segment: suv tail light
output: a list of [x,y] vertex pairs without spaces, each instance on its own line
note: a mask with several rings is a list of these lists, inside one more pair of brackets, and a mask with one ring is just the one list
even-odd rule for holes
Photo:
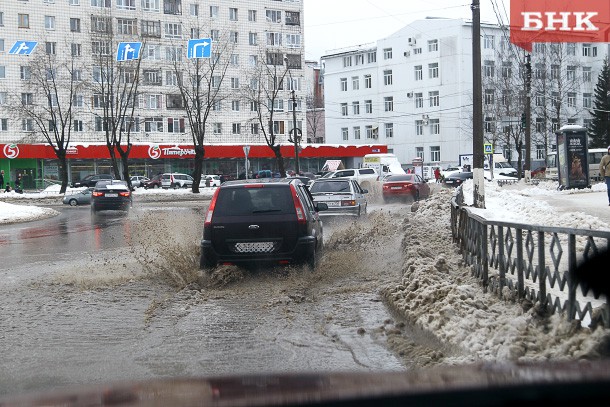
[[92,192],[92,196],[93,196],[97,197],[105,195],[102,193],[104,192],[94,191]]
[[119,195],[124,197],[128,197],[130,196],[130,192],[128,191],[124,191],[126,192],[119,192]]
[[304,209],[298,196],[296,190],[296,188],[291,184],[290,186],[297,216],[297,222],[300,224],[306,224],[307,222]]
[[208,227],[211,225],[211,221],[213,216],[213,212],[215,208],[216,203],[220,188],[217,188],[213,196],[207,211],[204,223],[204,227]]

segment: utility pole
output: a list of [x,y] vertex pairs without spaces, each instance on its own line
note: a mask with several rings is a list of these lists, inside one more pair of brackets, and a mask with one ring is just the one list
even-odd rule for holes
[[529,54],[525,56],[525,90],[526,94],[525,101],[525,140],[526,148],[524,164],[525,181],[528,182],[531,178],[531,57]]
[[484,148],[482,96],[481,59],[480,28],[480,4],[479,0],[473,0],[471,7],[472,13],[472,60],[473,82],[473,179],[474,183],[473,194],[473,199],[474,207],[479,208],[485,208],[484,182]]

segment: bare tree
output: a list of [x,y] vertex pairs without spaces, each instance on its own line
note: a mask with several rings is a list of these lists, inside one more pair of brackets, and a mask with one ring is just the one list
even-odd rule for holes
[[[75,117],[74,106],[78,93],[88,85],[79,78],[80,67],[76,67],[76,59],[56,55],[56,43],[45,43],[45,52],[34,54],[30,63],[21,67],[21,75],[25,82],[26,91],[14,97],[13,109],[22,121],[22,130],[31,131],[31,136],[41,135],[44,140],[53,148],[59,162],[59,177],[61,181],[60,193],[65,193],[68,185],[68,178],[66,152],[70,142],[73,128],[73,121]],[[35,101],[35,95],[40,95],[44,97],[44,101]]]
[[193,176],[194,180],[192,187],[193,193],[199,193],[199,187],[201,179],[205,154],[205,137],[208,131],[208,121],[212,114],[215,105],[220,103],[230,95],[224,90],[222,85],[225,79],[227,71],[231,61],[231,52],[234,47],[229,41],[216,41],[212,58],[189,58],[185,60],[181,58],[174,58],[173,66],[184,109],[187,117],[195,153],[195,167]]
[[[139,128],[139,120],[135,115],[135,110],[138,100],[138,88],[140,81],[140,70],[141,58],[117,62],[112,52],[118,44],[113,35],[112,24],[112,18],[105,14],[92,17],[92,31],[97,35],[93,35],[92,50],[94,55],[93,80],[92,84],[94,113],[96,117],[96,131],[103,131],[110,157],[115,178],[125,180],[131,189],[131,184],[129,170],[129,156],[132,148],[131,133]],[[117,151],[120,158],[121,166],[116,156]],[[146,44],[141,44],[143,49]]]
[[268,147],[272,150],[275,156],[278,169],[281,176],[285,176],[285,170],[284,159],[281,152],[281,136],[285,134],[283,127],[284,121],[276,121],[276,113],[283,111],[283,92],[286,78],[289,74],[292,61],[284,58],[283,52],[275,51],[268,51],[259,57],[265,61],[259,61],[252,70],[250,76],[250,83],[244,87],[244,99],[248,100],[253,106],[255,111],[253,121],[257,123]]
[[324,127],[324,116],[323,99],[321,95],[312,93],[313,94],[308,95],[306,99],[307,108],[306,117],[308,139],[308,143],[317,142],[317,137],[318,131]]

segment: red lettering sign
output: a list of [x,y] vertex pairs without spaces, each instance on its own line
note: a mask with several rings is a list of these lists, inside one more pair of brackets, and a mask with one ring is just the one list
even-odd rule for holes
[[550,42],[554,43],[579,42],[591,43],[598,42],[610,42],[610,0],[511,0],[510,5],[511,22],[510,29],[510,39],[512,43],[530,52],[532,51],[532,43]]

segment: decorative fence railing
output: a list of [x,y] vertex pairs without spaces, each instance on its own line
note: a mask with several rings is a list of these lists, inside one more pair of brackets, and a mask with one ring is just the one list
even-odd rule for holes
[[[589,318],[597,323],[602,323],[606,328],[610,328],[610,303],[608,299],[594,294],[592,289],[574,280],[573,274],[580,262],[589,260],[603,250],[608,250],[610,246],[610,231],[603,231],[543,226],[487,220],[473,213],[463,205],[462,187],[459,187],[451,202],[451,226],[453,239],[458,245],[465,262],[473,268],[473,274],[481,280],[484,287],[500,296],[506,295],[506,286],[509,293],[539,304],[552,313],[566,312],[568,320]],[[610,273],[610,265],[604,269],[595,271],[601,273]]]

